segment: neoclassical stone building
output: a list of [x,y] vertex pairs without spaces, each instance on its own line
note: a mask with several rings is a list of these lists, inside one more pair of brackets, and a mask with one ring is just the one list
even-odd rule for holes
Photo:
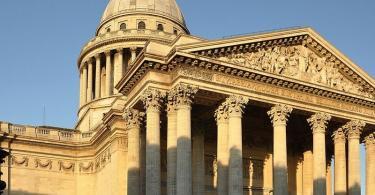
[[182,14],[174,0],[145,1],[141,0],[110,0],[93,39],[84,45],[76,65],[80,76],[80,105],[76,127],[68,129],[42,126],[34,127],[1,122],[2,147],[10,150],[11,156],[2,168],[3,177],[8,184],[7,194],[36,194],[85,195],[104,194],[189,195],[289,194],[302,195],[343,194],[360,195],[360,144],[364,143],[366,147],[366,191],[368,195],[375,194],[375,80],[326,41],[311,28],[301,28],[247,35],[216,40],[207,40],[190,35]]

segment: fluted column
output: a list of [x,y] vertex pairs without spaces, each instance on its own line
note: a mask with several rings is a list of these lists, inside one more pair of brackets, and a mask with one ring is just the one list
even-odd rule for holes
[[88,69],[86,62],[83,67],[83,77],[82,90],[82,94],[83,94],[82,98],[83,102],[82,100],[83,105],[86,104],[87,100],[87,67]]
[[101,87],[101,63],[100,54],[97,54],[95,57],[96,61],[95,76],[95,99],[96,99],[100,98],[101,94],[100,95]]
[[177,114],[177,173],[177,179],[176,194],[181,195],[192,195],[192,167],[191,160],[192,162],[191,139],[191,106],[194,95],[197,93],[198,89],[199,88],[188,85],[183,84],[179,84],[171,90],[170,95],[175,99]]
[[195,127],[193,130],[192,145],[192,160],[193,188],[193,195],[205,195],[205,163],[204,159],[205,155],[204,138],[203,122],[199,122]]
[[110,51],[106,51],[108,52],[105,52],[106,60],[106,75],[105,79],[106,77],[105,86],[105,96],[107,97],[111,95],[112,95],[112,87],[111,80],[112,82],[112,77],[111,72],[112,74],[111,56]]
[[170,195],[176,195],[176,173],[177,169],[176,165],[177,161],[177,115],[175,105],[175,101],[174,103],[173,97],[168,96],[167,117],[168,117],[167,126],[167,194]]
[[248,102],[248,99],[240,96],[231,96],[226,99],[225,103],[227,107],[228,111],[228,123],[230,132],[228,136],[228,148],[230,152],[229,160],[228,175],[228,194],[233,195],[243,195],[243,165],[242,142],[242,118],[243,110]]
[[375,194],[375,132],[373,132],[368,135],[368,136],[365,137],[366,157],[366,193],[367,195],[371,195]]
[[348,189],[349,195],[361,195],[361,191],[360,184],[361,186],[360,177],[360,136],[365,125],[365,123],[361,121],[357,120],[353,120],[344,125],[343,128],[346,131],[348,139]]
[[128,182],[127,187],[128,191],[127,195],[128,194],[140,195],[140,170],[141,166],[140,159],[140,127],[141,123],[144,113],[138,111],[134,109],[127,109],[124,113],[124,118],[126,122],[127,126],[128,134],[128,151],[127,156],[128,178]]
[[[115,62],[114,71],[114,76],[113,81],[114,79],[114,85],[117,85],[119,81],[120,81],[123,75],[123,50],[124,49],[120,48],[116,50],[118,52],[115,55]],[[114,89],[116,95],[118,93],[117,89]]]
[[287,121],[289,116],[293,109],[289,106],[280,104],[273,107],[268,113],[270,117],[273,124],[273,167],[274,195],[288,195],[288,177],[287,172],[288,174],[287,159],[287,146],[286,127]]
[[145,106],[146,112],[146,195],[157,195],[161,194],[161,183],[160,144],[160,114],[161,104],[165,95],[165,94],[158,90],[154,89],[147,89],[143,94],[141,98]]
[[334,132],[332,136],[333,137],[334,145],[334,194],[337,195],[342,195],[347,193],[347,189],[346,160],[346,137],[345,133],[342,128],[340,128]]
[[313,135],[313,180],[314,178],[313,185],[313,195],[319,195],[326,194],[326,147],[325,138],[326,126],[328,122],[331,118],[328,114],[322,113],[316,113],[308,119],[308,121],[312,129]]
[[131,54],[131,64],[134,63],[134,62],[136,58],[136,53],[137,47],[132,47],[130,48]]
[[215,113],[215,117],[217,122],[217,162],[218,166],[217,175],[217,191],[218,195],[227,195],[228,193],[228,170],[229,160],[228,137],[229,134],[228,129],[228,109],[224,102],[223,104],[219,106]]

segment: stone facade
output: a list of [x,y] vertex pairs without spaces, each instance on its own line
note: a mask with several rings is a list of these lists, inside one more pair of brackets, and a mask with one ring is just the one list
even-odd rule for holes
[[[88,195],[97,194],[196,195],[257,194],[294,195],[348,194],[359,195],[361,191],[359,147],[362,142],[366,145],[366,192],[370,195],[375,193],[372,183],[375,177],[374,135],[375,125],[375,81],[309,27],[209,41],[190,35],[180,11],[174,0],[162,0],[152,9],[143,9],[129,0],[111,0],[100,24],[95,37],[84,46],[78,60],[78,68],[80,75],[80,105],[76,127],[72,129],[24,126],[1,121],[0,129],[4,138],[0,146],[9,150],[11,155],[2,167],[3,177],[8,183],[7,194],[70,194]],[[169,13],[165,6],[174,7]]]

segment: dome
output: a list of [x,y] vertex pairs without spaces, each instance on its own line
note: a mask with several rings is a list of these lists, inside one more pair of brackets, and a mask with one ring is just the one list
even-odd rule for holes
[[101,23],[111,19],[122,15],[126,15],[138,13],[146,14],[151,15],[161,15],[169,18],[178,23],[186,28],[186,27],[183,15],[181,11],[175,0],[110,0],[103,15],[101,19]]

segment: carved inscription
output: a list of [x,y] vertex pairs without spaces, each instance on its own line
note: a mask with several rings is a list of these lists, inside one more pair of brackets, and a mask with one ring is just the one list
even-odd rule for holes
[[282,97],[306,103],[309,103],[322,106],[326,106],[331,108],[349,111],[373,117],[375,117],[375,111],[374,109],[357,106],[349,103],[340,102],[336,100],[332,100],[327,98],[323,98],[315,96],[302,93],[287,89],[270,86],[264,84],[252,82],[246,80],[215,74],[212,81],[223,84],[236,87],[245,88],[254,92]]

